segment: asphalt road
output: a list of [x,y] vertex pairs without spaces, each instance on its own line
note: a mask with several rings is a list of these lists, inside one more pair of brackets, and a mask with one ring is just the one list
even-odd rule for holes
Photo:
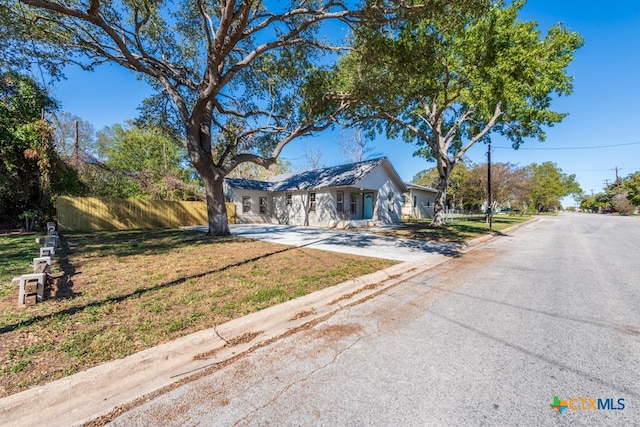
[[[640,426],[640,219],[580,214],[567,214],[540,220],[411,280],[358,305],[344,308],[326,320],[256,350],[208,375],[153,399],[111,421],[115,426],[317,426],[562,426]],[[568,407],[560,412],[551,408],[555,397]]]

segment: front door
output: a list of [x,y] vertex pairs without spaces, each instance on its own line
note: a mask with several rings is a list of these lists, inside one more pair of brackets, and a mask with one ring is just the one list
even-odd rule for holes
[[363,196],[363,219],[372,219],[373,215],[373,204],[374,194],[372,193],[364,193]]

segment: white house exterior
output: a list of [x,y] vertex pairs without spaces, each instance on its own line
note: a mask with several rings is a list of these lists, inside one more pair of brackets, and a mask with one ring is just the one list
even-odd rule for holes
[[388,159],[385,157],[372,160],[326,168],[294,174],[269,181],[261,181],[242,179],[226,179],[226,198],[236,205],[236,223],[273,223],[341,228],[379,224],[387,224],[400,222],[402,213],[401,200],[407,189]]
[[405,183],[408,191],[403,195],[402,202],[402,216],[411,219],[420,219],[433,218],[434,207],[433,207],[437,193],[435,189],[410,183]]

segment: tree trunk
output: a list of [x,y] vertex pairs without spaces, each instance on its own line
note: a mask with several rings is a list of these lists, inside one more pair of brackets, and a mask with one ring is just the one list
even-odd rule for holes
[[215,236],[221,236],[230,235],[225,202],[223,185],[225,174],[223,170],[215,166],[211,152],[211,143],[209,131],[207,124],[187,124],[187,142],[189,155],[192,163],[202,179],[204,183],[207,207],[208,219],[208,235]]
[[222,236],[229,235],[230,231],[228,223],[227,213],[224,195],[223,182],[225,177],[221,176],[218,178],[209,178],[202,176],[204,183],[206,193],[206,197],[208,217],[208,235],[215,236]]
[[[449,173],[446,172],[440,176],[437,187],[438,192],[435,199],[434,204],[434,214],[433,219],[431,223],[431,227],[443,227],[445,224],[445,218],[444,218],[446,202],[447,191],[449,178]],[[450,169],[446,167],[445,171],[450,171]]]

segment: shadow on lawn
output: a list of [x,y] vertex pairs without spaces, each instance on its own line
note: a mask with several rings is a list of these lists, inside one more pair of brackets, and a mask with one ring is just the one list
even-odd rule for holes
[[[86,253],[98,252],[100,256],[115,256],[119,257],[150,254],[161,254],[171,250],[192,245],[199,242],[206,243],[214,242],[215,238],[209,237],[201,233],[184,230],[133,230],[135,231],[99,232],[93,232],[81,234],[69,234],[66,239],[71,243],[69,249],[72,254],[76,248],[80,248]],[[234,237],[223,237],[220,241],[227,241]]]
[[[76,269],[69,261],[69,256],[79,250],[94,257],[112,256],[121,257],[150,254],[162,254],[178,248],[190,246],[196,243],[209,243],[213,241],[211,237],[204,236],[200,233],[181,230],[133,230],[135,231],[101,232],[95,232],[73,234],[62,237],[61,242],[62,246],[61,257],[58,263],[63,274],[54,278],[55,282],[52,288],[48,290],[48,297],[60,300],[81,296],[82,294],[73,290],[73,278],[77,273]],[[232,236],[220,238],[226,242],[238,239]]]
[[[296,247],[287,247],[282,249],[264,254],[248,259],[247,259],[216,269],[181,278],[149,288],[139,290],[126,294],[115,297],[107,298],[101,301],[97,301],[64,309],[57,312],[44,315],[35,316],[27,320],[0,327],[0,334],[8,333],[22,327],[31,325],[54,317],[60,315],[73,315],[90,307],[98,307],[104,304],[121,302],[129,298],[142,295],[181,284],[191,279],[197,279],[212,274],[226,271],[228,269],[240,266],[281,253],[296,249]],[[67,285],[70,290],[73,286],[72,283]]]
[[[447,242],[462,245],[469,239],[491,234],[498,236],[508,236],[502,232],[489,229],[483,218],[479,220],[467,220],[464,222],[475,222],[479,225],[467,224],[462,224],[455,222],[450,223],[445,226],[440,228],[430,227],[429,222],[424,221],[404,223],[401,228],[376,232],[376,234],[392,237],[398,237],[423,241],[442,242]],[[494,218],[493,224],[497,224],[501,223],[509,225],[517,223],[506,218],[502,218],[498,219]]]
[[451,226],[440,228],[433,228],[424,223],[407,223],[400,228],[391,230],[387,230],[375,233],[386,236],[395,237],[424,241],[443,242],[459,244],[464,244],[468,238],[478,232],[478,228],[466,225],[459,225],[454,228]]

